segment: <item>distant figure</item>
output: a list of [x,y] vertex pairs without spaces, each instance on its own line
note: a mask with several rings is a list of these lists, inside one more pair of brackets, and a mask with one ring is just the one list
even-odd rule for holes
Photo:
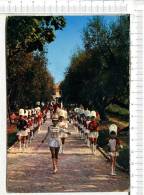
[[15,113],[13,112],[10,116],[11,123],[14,124],[17,117]]
[[38,127],[38,133],[41,129],[42,121],[43,116],[42,115],[41,108],[39,107],[37,107],[35,108],[36,112],[36,120]]
[[64,117],[65,116],[61,116],[59,117],[59,121],[58,125],[61,130],[61,135],[60,133],[61,141],[61,151],[59,152],[63,153],[64,151],[64,146],[66,137],[67,139],[68,134],[70,134],[67,129],[68,127],[68,123]]

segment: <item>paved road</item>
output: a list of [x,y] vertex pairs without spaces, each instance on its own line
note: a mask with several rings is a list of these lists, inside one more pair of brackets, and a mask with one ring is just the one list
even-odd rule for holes
[[65,154],[60,154],[59,159],[59,170],[57,174],[52,174],[52,167],[50,154],[47,143],[41,145],[40,142],[46,134],[47,128],[49,122],[47,121],[43,126],[41,132],[36,136],[27,152],[19,153],[18,150],[17,144],[12,148],[8,154],[7,169],[7,188],[8,192],[101,192],[124,191],[128,191],[129,185],[129,176],[123,172],[117,171],[118,175],[113,177],[109,175],[110,171],[110,163],[107,162],[98,150],[95,155],[92,155],[89,148],[85,146],[84,141],[80,139],[78,134],[71,125],[70,130],[72,134],[66,141],[65,150]]

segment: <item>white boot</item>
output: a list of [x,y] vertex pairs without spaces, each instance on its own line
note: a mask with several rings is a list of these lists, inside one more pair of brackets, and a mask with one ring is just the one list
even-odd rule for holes
[[114,168],[112,167],[111,175],[113,176],[117,176],[116,175]]
[[19,142],[19,151],[23,150],[22,149],[21,145],[22,146],[21,141],[19,141]]
[[94,155],[95,151],[95,146],[96,145],[92,144],[92,152]]
[[23,153],[26,149],[26,144],[24,142],[23,147]]
[[63,149],[62,144],[60,147],[60,152],[62,155]]
[[64,149],[64,145],[62,145],[61,148],[61,152],[63,155]]
[[90,142],[88,138],[87,141],[87,146],[90,147]]

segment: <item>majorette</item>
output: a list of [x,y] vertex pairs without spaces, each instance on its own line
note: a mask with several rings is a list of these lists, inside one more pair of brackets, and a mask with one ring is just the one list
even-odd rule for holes
[[19,119],[17,125],[17,129],[19,130],[17,134],[19,143],[19,148],[21,151],[22,145],[23,142],[23,148],[25,149],[27,145],[27,139],[26,139],[28,135],[27,128],[27,121],[24,119],[25,115],[24,109],[20,109],[19,112]]

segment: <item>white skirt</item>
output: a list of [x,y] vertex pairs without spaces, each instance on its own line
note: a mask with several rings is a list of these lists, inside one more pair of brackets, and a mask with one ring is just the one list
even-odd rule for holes
[[81,124],[81,128],[80,126],[82,132],[84,132],[85,127],[82,125]]
[[51,147],[60,147],[61,146],[61,142],[60,138],[49,138],[48,141],[48,146]]
[[28,128],[26,129],[27,133],[30,133],[30,128]]
[[51,118],[49,110],[46,115],[47,119]]
[[95,132],[90,132],[89,134],[89,138],[98,138],[99,134],[96,130]]
[[109,152],[109,155],[112,157],[117,156],[115,157],[119,156],[119,153],[117,152]]
[[32,125],[30,128],[30,131],[33,131],[34,127]]
[[66,133],[62,132],[60,134],[60,138],[67,138],[68,136]]
[[85,131],[86,134],[89,134],[90,132],[87,128]]
[[34,126],[34,128],[37,128],[38,126],[39,125],[35,123]]
[[17,135],[21,137],[22,136],[28,136],[28,132],[25,130],[26,131],[22,130],[18,132]]

